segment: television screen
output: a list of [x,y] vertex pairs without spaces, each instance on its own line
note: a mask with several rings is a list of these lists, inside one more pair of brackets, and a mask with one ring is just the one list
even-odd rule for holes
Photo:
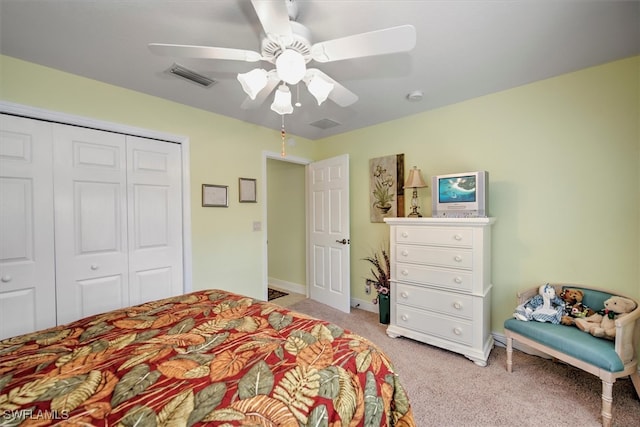
[[440,203],[476,202],[476,175],[471,175],[469,176],[447,178],[439,178],[438,193]]

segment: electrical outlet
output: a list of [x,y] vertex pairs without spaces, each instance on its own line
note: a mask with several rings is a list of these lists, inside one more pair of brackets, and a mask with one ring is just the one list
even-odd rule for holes
[[366,284],[365,287],[365,292],[368,296],[371,292],[371,286],[370,284]]

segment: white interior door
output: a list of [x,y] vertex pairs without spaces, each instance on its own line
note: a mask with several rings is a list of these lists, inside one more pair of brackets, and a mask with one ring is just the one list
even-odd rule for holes
[[127,173],[129,230],[129,293],[131,305],[182,294],[183,290],[181,161],[181,145],[136,137],[127,137],[128,175]]
[[350,234],[349,211],[349,155],[342,155],[310,164],[307,170],[307,184],[309,228],[309,290],[310,298],[345,312],[350,312]]
[[0,114],[0,339],[54,326],[56,322],[55,299],[52,162],[51,124],[34,120]]
[[58,323],[66,323],[83,317],[129,305],[128,284],[127,202],[126,193],[126,148],[124,135],[65,125],[54,125],[54,163],[56,284]]

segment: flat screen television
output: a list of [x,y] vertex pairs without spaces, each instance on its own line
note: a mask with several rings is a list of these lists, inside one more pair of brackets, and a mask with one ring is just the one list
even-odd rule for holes
[[432,176],[432,217],[450,217],[454,218],[469,217],[487,217],[488,183],[488,171],[476,171],[470,172]]

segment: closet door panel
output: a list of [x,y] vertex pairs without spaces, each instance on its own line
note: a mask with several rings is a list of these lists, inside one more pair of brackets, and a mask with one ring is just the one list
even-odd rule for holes
[[70,126],[54,125],[54,161],[56,257],[56,283],[58,322],[65,323],[90,315],[129,305],[128,288],[128,254],[126,178],[126,137],[118,134]]
[[0,339],[50,327],[56,325],[54,266],[53,200],[51,125],[40,121],[0,114]]
[[127,137],[128,163],[129,236],[130,272],[129,280],[131,304],[137,304],[152,300],[181,294],[183,290],[182,247],[182,205],[181,182],[181,147],[175,144],[134,137]]

